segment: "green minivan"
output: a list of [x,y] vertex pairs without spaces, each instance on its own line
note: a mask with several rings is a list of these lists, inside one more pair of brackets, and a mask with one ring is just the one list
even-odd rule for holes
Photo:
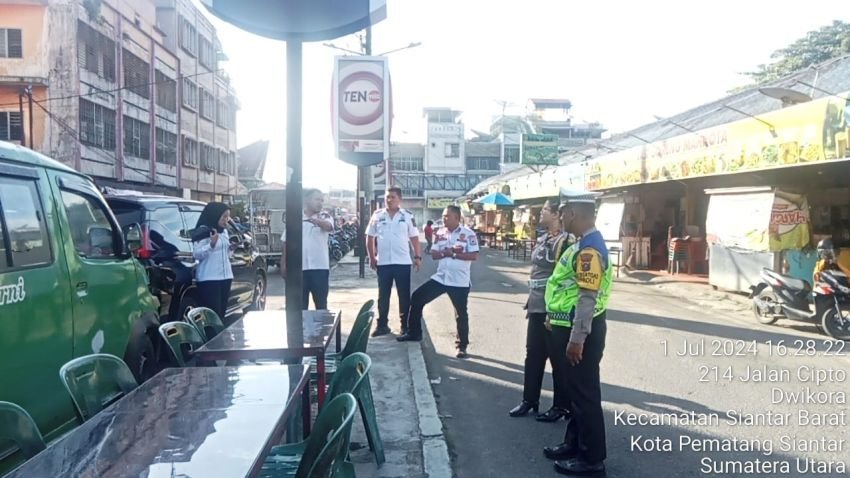
[[[159,341],[156,334],[158,304],[149,291],[146,272],[128,250],[122,230],[100,193],[90,179],[58,162],[23,147],[0,141],[0,400],[18,404],[30,413],[48,441],[77,424],[73,405],[59,378],[59,368],[72,358],[99,352],[122,356],[140,381],[156,372],[159,365]],[[0,476],[18,461],[15,447],[11,443],[0,441]]]

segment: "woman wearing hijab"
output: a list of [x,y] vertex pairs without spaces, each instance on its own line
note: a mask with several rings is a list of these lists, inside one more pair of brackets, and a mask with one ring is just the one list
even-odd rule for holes
[[201,305],[215,311],[221,319],[225,318],[233,276],[230,260],[230,240],[227,228],[228,221],[230,217],[230,209],[228,205],[218,202],[211,202],[206,205],[198,220],[193,238],[195,244],[193,255],[199,264],[196,269],[196,277]]

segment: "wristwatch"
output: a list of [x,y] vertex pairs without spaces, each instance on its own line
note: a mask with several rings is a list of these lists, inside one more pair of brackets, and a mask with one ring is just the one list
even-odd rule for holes
[[422,260],[422,257],[420,256],[414,256],[414,260]]

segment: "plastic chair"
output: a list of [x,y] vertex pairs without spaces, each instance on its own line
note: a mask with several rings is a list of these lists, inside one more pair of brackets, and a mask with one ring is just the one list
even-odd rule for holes
[[74,359],[62,366],[59,373],[61,381],[68,391],[81,418],[84,422],[89,419],[117,400],[138,387],[138,383],[127,365],[118,357],[108,354],[93,354]]
[[[339,353],[334,352],[325,354],[325,373],[332,376],[335,372],[340,362],[355,352],[365,353],[367,351],[368,341],[371,331],[371,327],[374,320],[374,316],[370,310],[361,314],[357,317],[347,338],[343,348]],[[312,378],[317,378],[317,367],[315,357],[311,357],[310,360]]]
[[204,307],[195,307],[187,313],[187,320],[198,329],[206,342],[220,333],[225,327],[223,322],[219,316],[211,309]]
[[357,399],[369,446],[376,458],[376,462],[379,466],[386,461],[383,444],[379,430],[369,375],[369,371],[371,367],[371,358],[364,353],[355,352],[342,361],[328,388],[327,401],[343,393],[351,393]]
[[183,322],[176,321],[163,324],[159,327],[159,332],[169,347],[176,362],[179,367],[184,367],[188,363],[192,363],[193,359],[192,354],[194,350],[202,346],[205,342],[201,332],[193,325]]
[[375,302],[372,298],[363,304],[358,312],[356,317],[358,317],[363,314],[367,312],[373,313],[373,310]]
[[273,447],[263,466],[260,476],[267,478],[289,477],[300,478],[351,478],[355,477],[353,465],[346,461],[350,440],[350,433],[357,402],[353,394],[343,393],[331,400],[318,415],[311,434],[307,440],[297,443]]
[[13,442],[20,449],[24,459],[28,459],[34,456],[46,448],[43,437],[31,416],[22,407],[10,402],[0,401],[0,440],[8,440]]

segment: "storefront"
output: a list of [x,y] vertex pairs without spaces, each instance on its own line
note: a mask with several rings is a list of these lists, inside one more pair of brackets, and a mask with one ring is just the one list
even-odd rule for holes
[[[759,243],[758,247],[712,243],[708,253],[711,283],[727,289],[743,290],[756,280],[761,267],[781,268],[798,277],[810,279],[815,256],[810,250],[819,239],[830,237],[841,246],[850,246],[850,196],[846,187],[850,182],[850,100],[831,96],[734,122],[728,123],[605,155],[594,160],[589,166],[586,184],[588,189],[614,193],[623,200],[622,237],[632,237],[630,233],[637,230],[635,237],[657,236],[656,240],[649,238],[653,252],[661,236],[654,224],[668,225],[673,228],[668,236],[721,237],[759,230],[769,237],[781,230],[809,230],[809,234],[792,243]],[[733,193],[714,194],[707,197],[705,190],[734,187],[762,188],[760,199]],[[789,212],[788,197],[801,204],[796,212]],[[850,249],[841,256],[850,258]],[[806,224],[796,222],[805,218]],[[689,256],[699,253],[691,250]]]

